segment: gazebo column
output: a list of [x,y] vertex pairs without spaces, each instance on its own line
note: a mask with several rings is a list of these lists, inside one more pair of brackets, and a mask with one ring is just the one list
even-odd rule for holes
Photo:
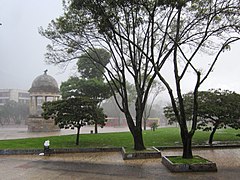
[[36,115],[37,113],[37,96],[31,96],[31,113],[32,115]]
[[47,102],[47,96],[45,95],[43,95],[42,100],[43,98],[43,103],[46,102]]
[[35,114],[37,114],[38,106],[38,96],[36,96],[35,99]]
[[57,99],[58,101],[57,96],[53,96],[53,101],[57,101]]
[[30,100],[29,107],[30,114],[33,114],[33,98],[34,97],[30,96]]

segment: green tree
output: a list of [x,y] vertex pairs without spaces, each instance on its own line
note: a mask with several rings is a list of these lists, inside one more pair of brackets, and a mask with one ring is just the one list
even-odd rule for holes
[[[197,128],[206,131],[211,131],[209,138],[209,144],[212,145],[213,140],[216,130],[222,128],[231,127],[237,129],[240,127],[240,120],[239,122],[240,114],[240,95],[234,92],[226,90],[220,91],[222,90],[211,90],[207,91],[200,91],[198,95],[198,106],[199,108],[197,116]],[[186,110],[186,118],[191,121],[191,113],[193,110],[193,93],[188,93],[183,96],[184,103]],[[169,106],[164,109],[165,116],[168,118],[170,124],[176,121],[172,107]]]
[[[100,109],[101,104],[103,100],[108,99],[111,95],[110,89],[108,85],[104,80],[103,74],[105,70],[104,68],[109,62],[111,56],[106,50],[102,49],[98,49],[94,48],[95,49],[89,49],[86,53],[82,54],[78,60],[77,64],[78,68],[78,72],[80,73],[80,77],[71,77],[65,82],[63,82],[60,88],[63,98],[76,97],[87,97],[94,100],[96,103],[96,107]],[[95,129],[95,133],[98,133],[98,125],[104,126],[106,120],[101,118],[94,118]],[[100,66],[96,63],[102,63],[103,66]]]
[[[160,79],[168,91],[176,118],[180,126],[180,133],[183,145],[183,158],[192,158],[192,139],[197,127],[198,97],[198,90],[202,83],[206,80],[223,51],[229,48],[231,44],[239,39],[239,0],[215,0],[211,1],[197,0],[145,1],[146,0],[130,1],[126,0],[116,1],[108,0],[104,1],[82,0],[70,0],[66,7],[65,15],[52,22],[46,30],[42,30],[41,34],[54,42],[48,46],[47,61],[55,64],[67,62],[76,58],[89,47],[103,47],[110,51],[112,55],[110,65],[105,67],[106,73],[105,75],[112,83],[116,88],[122,100],[118,102],[118,106],[125,115],[128,123],[129,128],[134,138],[134,148],[140,150],[145,148],[142,136],[142,117],[152,83],[156,76]],[[196,82],[192,83],[192,89],[194,96],[194,109],[192,113],[192,126],[188,127],[186,121],[186,113],[183,101],[183,97],[182,88],[184,81],[189,81],[188,78],[189,73],[196,78]],[[131,114],[129,110],[126,85],[127,76],[133,83],[137,93],[135,104],[136,114],[135,119]],[[197,63],[198,56],[204,52],[212,55],[205,62]],[[179,104],[179,110],[176,105],[176,97]],[[164,69],[168,70],[165,75]],[[174,83],[170,80],[174,78]],[[171,79],[168,75],[172,75]]]
[[[81,78],[92,79],[96,78],[99,79],[104,79],[103,76],[105,69],[104,69],[110,61],[111,55],[109,52],[104,49],[91,48],[93,49],[87,49],[86,53],[82,54],[78,60],[77,64],[78,70],[81,76]],[[99,66],[100,63],[103,66]]]
[[[100,105],[103,100],[111,96],[109,86],[101,80],[100,80],[96,78],[88,79],[81,79],[77,77],[70,77],[68,80],[62,83],[60,89],[62,96],[63,100],[72,97],[87,97],[92,100],[95,104],[96,108],[95,107],[96,112],[101,110]],[[102,128],[105,124],[106,120],[107,119],[99,117],[95,116],[93,120],[95,127],[95,133],[99,133],[97,127],[99,124]],[[96,115],[98,114],[97,112]]]
[[42,106],[43,111],[42,115],[45,119],[49,119],[50,118],[54,119],[56,124],[61,128],[70,128],[72,129],[77,128],[76,145],[79,145],[79,141],[80,129],[87,124],[91,124],[96,117],[100,118],[105,119],[105,116],[102,110],[102,109],[97,108],[99,109],[96,110],[95,102],[94,102],[88,98],[79,97],[77,98],[70,98],[62,100],[55,101],[49,102],[45,102]]

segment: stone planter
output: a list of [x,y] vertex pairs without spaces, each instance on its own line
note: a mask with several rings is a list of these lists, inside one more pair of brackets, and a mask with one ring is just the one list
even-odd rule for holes
[[[167,158],[171,156],[163,156],[162,159],[162,163],[172,172],[216,172],[217,170],[217,168],[216,163],[210,161],[205,159],[207,161],[206,163],[192,164],[181,164],[173,163]],[[200,157],[203,159],[205,158]]]
[[124,147],[122,147],[122,154],[123,160],[139,159],[143,159],[156,158],[161,158],[161,152],[157,149],[154,147],[150,148],[149,147],[147,151],[134,152],[128,153],[126,151]]

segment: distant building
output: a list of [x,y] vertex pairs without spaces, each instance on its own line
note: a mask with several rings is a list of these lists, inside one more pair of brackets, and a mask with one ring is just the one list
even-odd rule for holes
[[3,105],[9,101],[13,100],[14,101],[22,103],[28,104],[30,100],[30,95],[28,91],[27,90],[11,89],[0,89],[0,105]]

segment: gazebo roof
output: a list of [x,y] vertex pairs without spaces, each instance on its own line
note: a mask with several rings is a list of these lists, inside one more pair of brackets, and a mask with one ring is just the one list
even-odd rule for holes
[[59,94],[59,90],[57,82],[52,76],[48,75],[47,74],[47,70],[45,70],[43,75],[41,75],[35,78],[30,89],[29,90],[30,93],[46,93]]

